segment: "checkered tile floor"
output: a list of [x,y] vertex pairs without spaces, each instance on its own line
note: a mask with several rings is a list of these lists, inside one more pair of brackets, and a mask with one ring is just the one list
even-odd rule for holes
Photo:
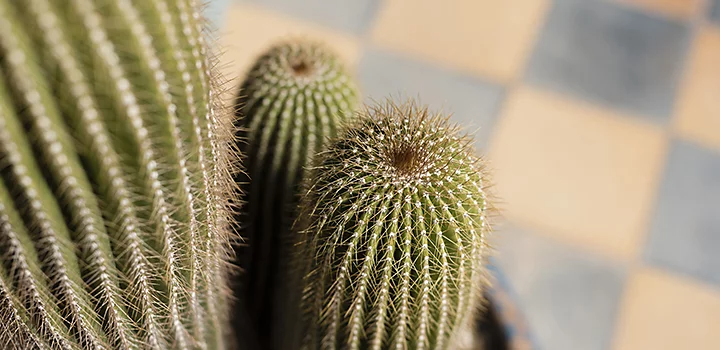
[[541,348],[548,350],[720,349],[720,0],[331,0],[215,0],[208,14],[219,23],[226,74],[239,79],[253,58],[275,39],[289,35],[305,35],[329,42],[355,70],[367,98],[381,99],[387,96],[420,96],[423,102],[452,113],[455,119],[477,134],[477,147],[491,160],[505,217],[496,234],[499,264],[517,293]]

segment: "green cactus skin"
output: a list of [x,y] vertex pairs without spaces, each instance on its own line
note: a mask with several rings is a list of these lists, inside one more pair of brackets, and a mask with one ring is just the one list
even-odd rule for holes
[[305,39],[292,39],[276,43],[258,58],[242,84],[239,94],[237,115],[243,154],[247,157],[244,161],[249,178],[237,178],[238,183],[244,183],[245,209],[237,221],[247,226],[239,229],[248,246],[237,249],[238,263],[246,271],[238,285],[239,294],[244,296],[251,323],[256,327],[261,343],[267,344],[273,336],[269,333],[275,317],[284,317],[285,310],[272,302],[274,293],[281,289],[282,275],[288,267],[283,266],[282,251],[290,231],[299,194],[299,185],[304,175],[304,168],[314,154],[321,150],[325,139],[336,134],[338,124],[352,114],[357,102],[357,94],[354,82],[334,53],[322,44]]
[[485,259],[489,251],[486,240],[491,230],[488,220],[490,209],[487,175],[482,161],[472,150],[472,141],[445,117],[435,114],[412,100],[398,105],[389,101],[365,107],[357,122],[351,124],[329,143],[327,151],[319,155],[306,184],[307,192],[303,199],[297,229],[300,239],[296,253],[297,266],[304,266],[302,287],[301,320],[297,322],[304,349],[451,349],[463,330],[470,326],[482,299],[481,292],[486,282]]
[[229,219],[234,182],[231,173],[236,170],[234,130],[230,113],[222,113],[215,59],[206,40],[207,33],[197,0],[0,0],[0,237],[0,344],[11,349],[225,349],[227,334],[227,303],[226,268],[231,251]]

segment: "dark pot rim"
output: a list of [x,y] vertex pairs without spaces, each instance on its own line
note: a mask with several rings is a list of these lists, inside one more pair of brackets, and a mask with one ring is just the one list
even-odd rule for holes
[[476,332],[483,340],[484,350],[533,350],[538,348],[529,327],[518,298],[501,269],[491,260],[488,267],[492,277],[492,287],[485,294],[487,302],[486,310],[478,319],[476,325]]

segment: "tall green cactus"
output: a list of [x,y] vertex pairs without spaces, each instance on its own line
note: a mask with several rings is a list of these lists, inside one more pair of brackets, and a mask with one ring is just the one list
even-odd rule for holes
[[230,251],[228,220],[232,180],[234,137],[231,118],[220,112],[214,56],[209,50],[197,0],[0,0],[0,239],[0,343],[5,348],[30,349],[225,349],[226,313],[225,262]]
[[488,219],[490,205],[486,191],[488,184],[482,160],[474,155],[471,138],[463,135],[443,116],[434,114],[414,101],[399,105],[389,102],[368,107],[361,113],[357,123],[352,123],[331,142],[327,151],[320,155],[307,182],[307,189],[298,223],[299,244],[296,253],[297,265],[303,267],[302,294],[302,317],[296,324],[306,349],[450,349],[463,329],[469,327],[480,301],[485,272],[486,240],[490,230]]
[[[330,49],[319,43],[304,39],[278,42],[261,55],[249,72],[240,89],[237,114],[244,154],[248,178],[238,178],[238,183],[244,183],[245,211],[237,220],[244,226],[240,232],[248,245],[237,250],[239,263],[246,270],[237,289],[247,302],[251,322],[258,330],[261,343],[266,344],[274,337],[269,333],[275,317],[284,317],[286,311],[272,301],[274,294],[281,290],[282,274],[288,267],[283,265],[283,250],[292,224],[299,191],[299,184],[305,173],[305,167],[316,153],[321,151],[325,138],[335,135],[338,123],[353,114],[357,96],[355,85],[338,58]],[[241,310],[233,313],[240,316]]]

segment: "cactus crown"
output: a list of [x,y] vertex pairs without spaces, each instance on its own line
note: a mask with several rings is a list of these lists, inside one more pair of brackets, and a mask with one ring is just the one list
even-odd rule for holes
[[472,150],[470,137],[464,136],[446,118],[410,101],[399,105],[390,102],[368,107],[329,144],[327,150],[319,154],[306,185],[308,191],[302,202],[302,213],[297,224],[301,239],[296,258],[304,270],[301,332],[306,348],[381,349],[446,349],[462,328],[467,327],[479,302],[484,274],[483,261],[487,253],[486,236],[490,231],[488,223],[487,181],[482,162]]
[[290,173],[285,178],[288,186],[294,187],[302,176],[304,166],[314,154],[322,149],[322,143],[326,137],[335,135],[338,123],[352,113],[357,101],[356,86],[334,53],[320,43],[304,39],[293,39],[277,43],[265,52],[252,67],[242,85],[237,105],[239,118],[237,123],[243,130],[240,137],[246,140],[247,167],[251,177],[255,178],[253,170],[262,170],[266,175],[277,171],[281,167]]
[[371,178],[375,181],[384,181],[388,184],[413,188],[419,190],[425,187],[441,189],[446,186],[441,182],[444,178],[450,179],[480,174],[482,170],[482,163],[472,148],[472,139],[460,133],[459,127],[450,123],[448,117],[438,114],[434,114],[426,107],[419,106],[416,101],[409,101],[403,104],[388,103],[365,106],[365,110],[360,113],[357,121],[347,123],[343,133],[332,141],[328,149],[320,154],[315,172],[320,174],[320,169],[341,173],[349,171],[361,181]]
[[248,77],[250,79],[262,78],[265,83],[279,87],[287,87],[291,86],[317,88],[321,91],[325,88],[332,90],[334,86],[324,86],[341,78],[341,83],[347,82],[343,68],[335,54],[321,43],[305,39],[288,39],[274,45],[259,58]]

